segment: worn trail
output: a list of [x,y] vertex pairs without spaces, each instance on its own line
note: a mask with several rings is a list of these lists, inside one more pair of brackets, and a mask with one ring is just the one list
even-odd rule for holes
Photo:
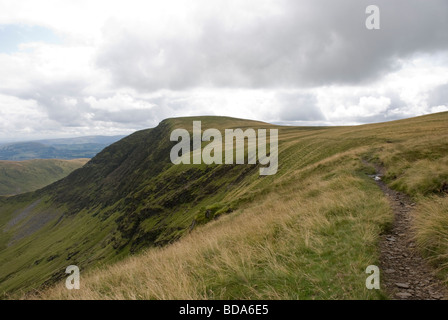
[[389,232],[381,236],[380,247],[380,257],[381,285],[389,294],[392,299],[407,300],[444,300],[448,299],[448,292],[446,288],[442,283],[435,275],[433,268],[423,259],[416,248],[415,240],[413,240],[411,227],[412,219],[411,213],[415,205],[410,198],[403,194],[389,188],[379,177],[382,176],[382,168],[377,168],[377,175],[374,177],[378,185],[387,197],[394,212],[395,218],[393,226]]

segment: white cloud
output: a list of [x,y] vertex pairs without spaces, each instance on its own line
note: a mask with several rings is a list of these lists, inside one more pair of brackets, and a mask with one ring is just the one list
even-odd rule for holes
[[444,105],[439,105],[441,106],[437,106],[431,107],[431,113],[445,112],[448,111],[448,106]]
[[390,105],[391,101],[389,98],[381,96],[382,97],[373,97],[371,96],[365,97],[364,96],[359,99],[359,103],[356,105],[350,105],[346,107],[340,107],[335,110],[336,118],[343,118],[350,119],[360,117],[371,117],[383,113],[387,110]]
[[93,109],[104,110],[112,112],[131,110],[133,109],[140,110],[148,110],[154,107],[155,105],[146,101],[137,99],[131,95],[126,93],[118,93],[113,96],[98,99],[92,96],[85,98],[85,102],[89,104]]
[[11,96],[0,94],[0,119],[0,136],[3,141],[11,139],[14,139],[15,135],[19,134],[26,135],[34,134],[43,128],[47,124],[49,123],[48,119],[34,100],[27,100],[21,99]]

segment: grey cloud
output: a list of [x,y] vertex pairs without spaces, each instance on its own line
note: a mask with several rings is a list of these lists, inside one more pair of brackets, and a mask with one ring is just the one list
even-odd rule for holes
[[[119,110],[96,109],[84,100],[88,97],[82,93],[83,86],[82,82],[76,82],[68,81],[45,84],[38,86],[31,92],[22,92],[15,95],[23,99],[30,99],[35,100],[46,116],[58,126],[53,129],[60,130],[60,127],[90,127],[94,126],[94,122],[112,123],[116,126],[130,127],[136,129],[140,129],[155,125],[160,120],[164,113],[160,108],[150,109],[125,108]],[[100,98],[107,98],[106,95]]]
[[[213,90],[227,88],[240,89],[255,88],[254,96],[261,92],[275,92],[271,109],[264,111],[248,100],[247,113],[262,120],[296,121],[322,123],[360,123],[386,121],[414,115],[400,98],[399,92],[378,92],[379,78],[402,67],[400,61],[418,55],[429,60],[434,53],[448,50],[448,0],[376,0],[372,2],[365,0],[279,0],[266,9],[253,8],[256,14],[246,21],[222,7],[195,12],[188,20],[188,32],[181,28],[165,33],[139,28],[131,22],[121,23],[117,20],[110,20],[104,27],[104,37],[97,51],[95,65],[110,72],[113,81],[111,87],[95,87],[94,83],[104,74],[99,73],[95,79],[83,74],[59,74],[57,69],[40,73],[35,70],[22,76],[29,79],[27,86],[5,86],[0,93],[36,101],[48,121],[35,124],[35,129],[60,131],[76,128],[112,128],[139,129],[153,126],[164,118],[197,114],[220,114],[220,97],[213,101]],[[337,86],[342,84],[357,87],[361,93],[347,92],[340,103],[347,106],[357,105],[361,96],[386,97],[392,99],[389,108],[371,116],[351,115],[351,119],[331,119],[331,105],[318,109],[315,92],[325,92],[327,86]],[[136,100],[142,100],[153,106],[147,109],[133,108],[132,103],[122,107],[117,104],[109,109],[103,102],[100,109],[85,101],[90,96],[98,100],[111,98],[123,88]],[[381,30],[370,31],[365,28],[365,7],[373,3],[379,6],[381,13]],[[428,91],[428,105],[433,106],[448,105],[448,84]],[[189,90],[198,87],[213,88],[203,100],[199,91]],[[439,66],[448,66],[448,59],[441,58]]]
[[55,121],[61,125],[70,127],[85,126],[86,124],[86,115],[91,111],[91,107],[82,100],[82,95],[78,94],[70,94],[63,91],[59,91],[55,88],[60,87],[58,85],[54,88],[47,87],[45,91],[38,91],[28,95],[21,95],[21,98],[37,100],[38,105],[42,108],[50,120]]
[[448,106],[448,84],[444,84],[446,85],[442,85],[435,88],[428,93],[429,97],[428,101],[430,106],[438,106],[443,105]]
[[94,116],[91,120],[97,121],[118,123],[128,125],[144,127],[153,126],[158,123],[159,115],[151,109],[129,109],[125,110],[115,111],[100,110],[96,110]]
[[115,21],[110,21],[106,26],[108,39],[97,57],[97,65],[109,70],[117,87],[129,86],[144,92],[159,89],[181,90],[200,86],[261,88],[318,86],[332,84],[365,84],[401,66],[396,61],[414,54],[448,49],[448,2],[443,0],[398,0],[394,1],[380,0],[374,1],[381,11],[381,30],[370,31],[365,28],[365,9],[371,1],[359,0],[342,0],[336,1],[310,0],[306,1],[281,1],[282,13],[278,15],[266,12],[242,29],[223,22],[220,14],[225,8],[217,8],[211,17],[198,17],[195,21],[200,31],[194,36],[183,34],[181,29],[177,34],[157,37],[149,37]]
[[296,94],[292,93],[288,94],[282,93],[284,94],[277,94],[277,101],[279,102],[280,108],[278,111],[279,115],[279,120],[284,121],[317,121],[326,120],[325,117],[321,111],[316,105],[317,101],[316,97],[312,94]]
[[[389,91],[382,94],[382,96],[390,99],[390,104],[387,109],[382,112],[379,112],[373,115],[367,116],[359,115],[361,116],[353,116],[349,119],[344,119],[350,122],[361,123],[359,124],[368,123],[374,123],[392,121],[401,119],[409,116],[413,113],[409,111],[409,108],[406,103],[402,100],[397,92]],[[360,95],[353,95],[347,99],[347,103],[355,104],[359,101]],[[379,95],[373,92],[371,92],[366,94],[372,97],[379,98]]]

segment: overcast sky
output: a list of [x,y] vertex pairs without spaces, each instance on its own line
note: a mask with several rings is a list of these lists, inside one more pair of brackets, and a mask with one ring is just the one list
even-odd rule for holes
[[[236,0],[122,1],[0,0],[0,141],[103,134],[107,135],[124,134],[156,125],[165,118],[177,116],[206,115],[222,115],[298,125],[332,125],[357,124],[385,121],[448,110],[448,1],[444,0],[299,0]],[[365,26],[366,6],[376,4],[380,10],[380,30],[368,30]]]

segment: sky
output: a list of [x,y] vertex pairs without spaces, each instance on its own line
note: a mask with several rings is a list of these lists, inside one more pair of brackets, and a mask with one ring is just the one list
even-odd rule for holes
[[[161,120],[171,117],[205,115],[222,115],[292,125],[352,125],[393,120],[448,110],[448,1],[444,0],[299,0],[166,0],[162,1],[64,0],[0,0],[0,142],[91,135],[128,134],[137,130],[156,126]],[[370,30],[366,28],[366,7],[375,4],[380,12],[380,29]]]

